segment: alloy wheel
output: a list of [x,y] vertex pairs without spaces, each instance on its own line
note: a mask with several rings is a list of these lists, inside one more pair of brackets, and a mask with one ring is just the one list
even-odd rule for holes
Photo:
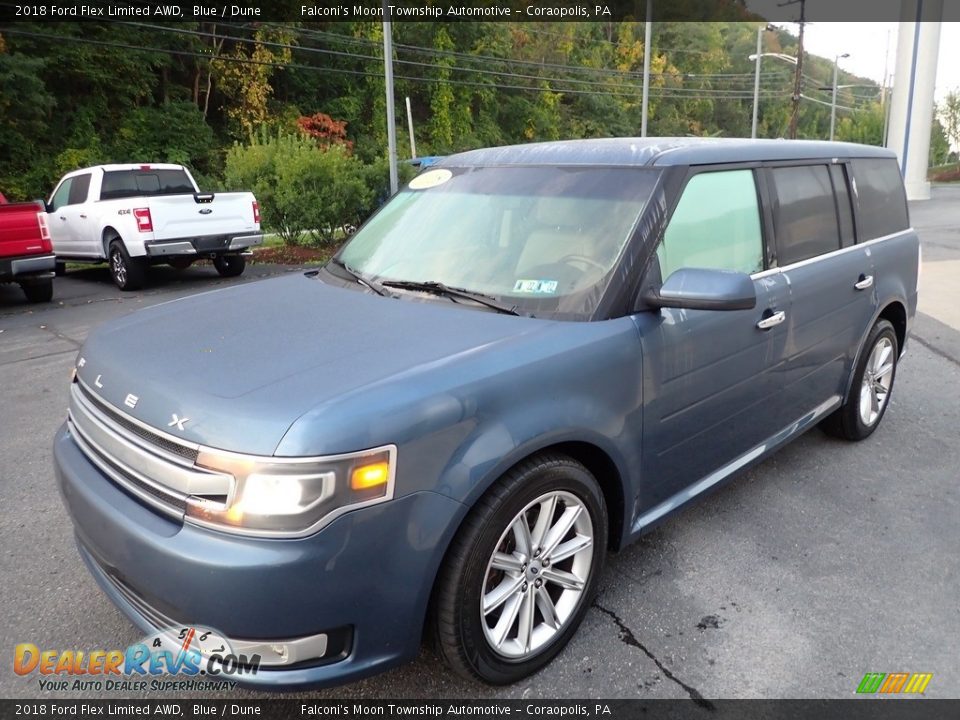
[[534,654],[551,642],[575,613],[585,589],[593,561],[594,530],[589,511],[581,500],[570,492],[556,491],[540,495],[518,513],[504,531],[487,565],[480,601],[481,620],[485,637],[495,652],[512,660],[521,660]]
[[893,344],[889,338],[883,336],[874,346],[868,359],[864,370],[859,401],[859,412],[861,421],[868,427],[876,423],[887,401],[892,383],[894,366],[893,349]]

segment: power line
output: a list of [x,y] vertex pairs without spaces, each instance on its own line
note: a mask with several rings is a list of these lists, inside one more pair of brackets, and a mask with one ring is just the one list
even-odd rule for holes
[[[140,46],[123,43],[68,36],[57,36],[12,29],[5,29],[3,33],[59,42],[64,41],[82,44],[188,57],[193,57],[211,61],[226,62],[273,67],[283,69],[298,69],[348,75],[381,78],[383,73],[371,72],[341,68],[321,68],[316,66],[293,63],[281,63],[230,56],[211,57],[211,55],[184,50]],[[625,93],[606,91],[592,91],[551,87],[539,88],[526,85],[514,85],[435,78],[396,75],[397,78],[414,82],[441,83],[490,89],[503,89],[542,93],[546,92],[554,94],[636,98],[636,93]],[[655,88],[657,97],[670,98],[677,97],[671,88]],[[739,96],[718,96],[705,99],[743,99]],[[551,78],[543,78],[542,81],[549,82]]]

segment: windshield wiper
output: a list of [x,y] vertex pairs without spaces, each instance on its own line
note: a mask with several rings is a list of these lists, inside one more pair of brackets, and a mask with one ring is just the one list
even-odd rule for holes
[[381,283],[385,287],[395,288],[406,290],[427,292],[446,297],[467,299],[497,311],[504,314],[519,316],[520,314],[516,309],[516,305],[509,305],[500,301],[493,297],[485,294],[458,287],[451,287],[436,281],[414,281],[388,280]]
[[335,257],[330,260],[330,262],[341,268],[360,284],[368,288],[381,296],[390,296],[390,293],[380,283],[366,277],[338,258]]

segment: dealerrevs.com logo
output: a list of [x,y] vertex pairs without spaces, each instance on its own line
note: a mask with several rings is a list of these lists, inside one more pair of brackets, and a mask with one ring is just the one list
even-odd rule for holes
[[41,690],[58,691],[82,690],[115,691],[169,690],[184,691],[222,688],[225,680],[229,686],[236,685],[231,679],[258,674],[261,659],[260,655],[235,654],[227,638],[216,630],[200,627],[167,628],[122,650],[41,649],[34,643],[17,643],[14,652],[14,671],[18,676],[35,677]]

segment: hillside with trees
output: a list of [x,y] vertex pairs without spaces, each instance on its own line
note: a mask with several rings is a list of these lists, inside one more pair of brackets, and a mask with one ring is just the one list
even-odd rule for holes
[[[294,241],[306,227],[315,231],[306,242],[330,242],[329,228],[359,221],[387,196],[386,133],[381,24],[377,23],[195,23],[114,22],[108,23],[19,23],[0,32],[0,190],[16,200],[46,196],[62,172],[102,162],[165,161],[188,164],[205,188],[252,189],[262,200],[267,225]],[[404,98],[411,99],[418,155],[440,155],[475,147],[564,138],[640,135],[643,52],[643,23],[402,23],[394,23],[397,124],[401,158],[409,157]],[[657,23],[652,37],[649,135],[750,136],[756,23]],[[880,88],[873,81],[841,72],[837,121],[836,138],[881,145],[884,122]],[[794,77],[793,64],[766,57],[762,65],[758,137],[784,137],[788,133]],[[832,60],[805,55],[798,137],[826,139],[829,134]],[[797,39],[785,31],[765,31],[764,51],[796,55]],[[950,148],[937,122],[931,153],[931,165],[947,162]]]

